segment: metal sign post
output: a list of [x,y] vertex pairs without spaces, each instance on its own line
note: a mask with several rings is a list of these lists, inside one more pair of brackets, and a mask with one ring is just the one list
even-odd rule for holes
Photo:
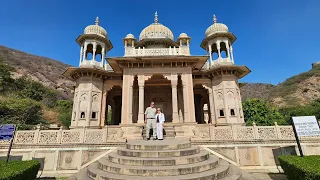
[[296,117],[291,117],[291,118],[293,129],[297,143],[300,154],[303,158],[303,153],[299,138],[301,137],[305,137],[320,136],[320,129],[319,124],[315,116],[300,116]]
[[10,140],[10,143],[9,148],[7,154],[6,163],[8,163],[10,156],[10,154],[12,147],[14,139],[15,131],[15,125],[11,124],[6,124],[8,125],[0,125],[0,140]]
[[291,116],[291,120],[292,124],[295,137],[298,147],[299,152],[301,157],[305,156],[303,154],[303,153],[299,138],[297,133],[296,130],[293,119]]

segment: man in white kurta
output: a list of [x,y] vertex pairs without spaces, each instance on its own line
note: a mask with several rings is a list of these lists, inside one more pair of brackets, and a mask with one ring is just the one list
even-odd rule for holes
[[163,126],[165,119],[165,117],[163,113],[162,113],[160,108],[157,108],[157,112],[155,118],[157,122],[157,139],[159,140],[163,140]]

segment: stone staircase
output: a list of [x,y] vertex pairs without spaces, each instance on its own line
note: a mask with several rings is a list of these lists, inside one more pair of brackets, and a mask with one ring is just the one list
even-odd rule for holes
[[237,167],[229,164],[228,162],[217,157],[209,154],[209,152],[202,150],[197,146],[191,146],[190,141],[181,139],[166,139],[162,141],[155,141],[151,140],[147,141],[143,140],[137,140],[129,141],[126,146],[110,153],[107,156],[100,159],[75,175],[69,178],[69,180],[150,180],[148,179],[157,180],[219,180],[253,180],[249,174],[241,170]]
[[[164,139],[174,139],[175,137],[175,131],[174,126],[166,125],[165,124],[164,129],[165,132]],[[143,139],[146,139],[146,128],[145,126],[142,132]],[[150,132],[150,137],[152,137],[152,129]]]

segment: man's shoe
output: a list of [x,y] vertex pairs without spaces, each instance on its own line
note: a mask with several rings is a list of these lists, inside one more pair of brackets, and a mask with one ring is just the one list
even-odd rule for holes
[[164,140],[162,139],[157,139],[160,140]]
[[150,138],[147,138],[147,140],[150,140]]

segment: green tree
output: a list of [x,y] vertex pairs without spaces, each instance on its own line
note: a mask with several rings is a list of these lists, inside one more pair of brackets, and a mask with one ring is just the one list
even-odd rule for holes
[[253,121],[254,122],[258,125],[266,126],[273,125],[275,121],[276,122],[280,125],[282,124],[286,124],[283,116],[276,107],[272,105],[267,101],[260,99],[255,98],[251,99],[249,98],[244,101],[243,104],[244,119],[245,119],[247,125],[252,125]]
[[291,117],[294,116],[316,116],[317,119],[320,119],[320,99],[316,99],[318,100],[315,100],[306,105],[301,105],[289,107],[284,107],[279,110],[280,113],[283,114],[285,122],[288,124],[291,124]]
[[42,117],[42,113],[41,104],[38,102],[33,101],[30,99],[7,99],[9,100],[1,101],[0,104],[0,118],[1,122],[5,123],[22,124],[28,124],[35,125],[39,123],[43,123]]
[[72,111],[73,104],[72,101],[64,100],[59,100],[56,102],[59,113],[58,119],[64,127],[69,127],[71,125]]
[[3,92],[9,90],[12,86],[14,82],[14,80],[11,76],[11,72],[13,69],[12,67],[4,63],[2,59],[0,57],[0,92]]

